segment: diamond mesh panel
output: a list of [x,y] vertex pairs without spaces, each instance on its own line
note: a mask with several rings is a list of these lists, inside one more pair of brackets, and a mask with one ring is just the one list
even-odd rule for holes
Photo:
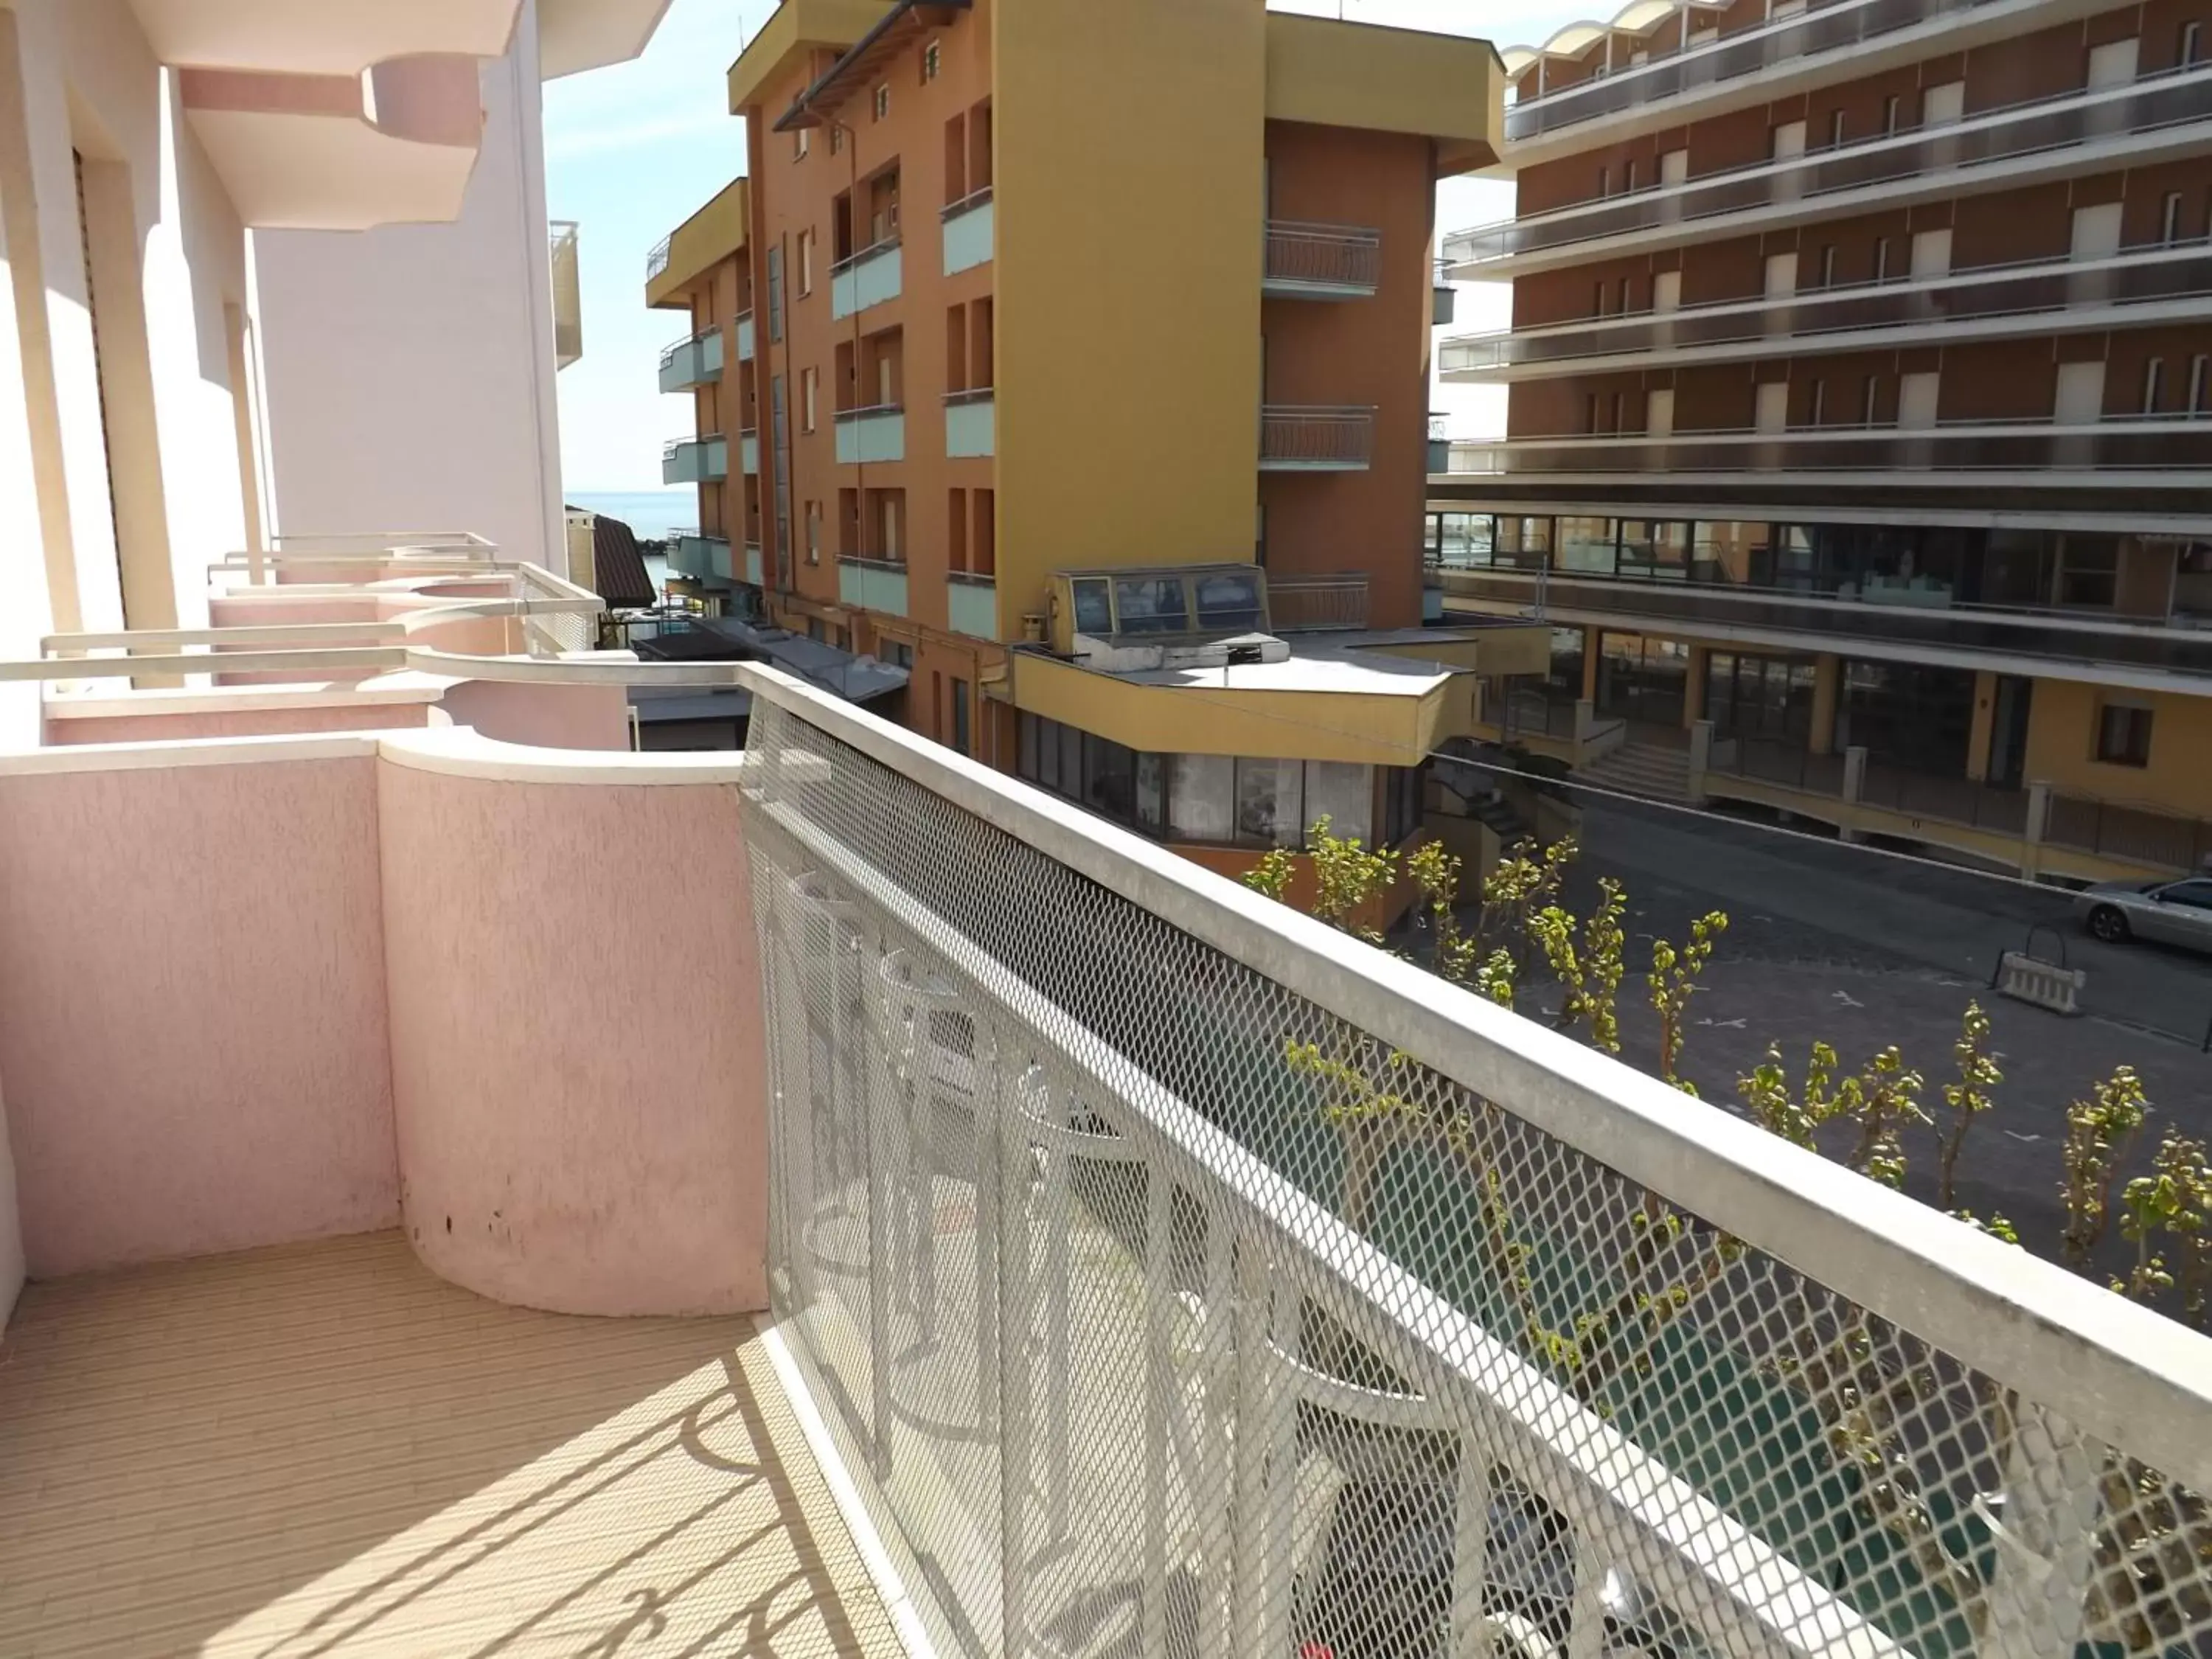
[[1717,1230],[1675,1194],[1658,1195],[1008,834],[760,696],[745,787],[772,1052],[772,1262],[777,1310],[944,1651],[980,1655],[1554,1656],[2084,1655],[2212,1650],[2212,1525],[2202,1498],[1906,1329]]

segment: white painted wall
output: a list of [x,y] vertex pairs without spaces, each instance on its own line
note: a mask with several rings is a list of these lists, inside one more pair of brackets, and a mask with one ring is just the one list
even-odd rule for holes
[[450,224],[386,227],[363,233],[258,231],[252,246],[276,531],[295,533],[353,530],[467,529],[489,537],[511,556],[565,569],[535,5],[526,3],[507,55],[482,67],[485,135],[459,220]]

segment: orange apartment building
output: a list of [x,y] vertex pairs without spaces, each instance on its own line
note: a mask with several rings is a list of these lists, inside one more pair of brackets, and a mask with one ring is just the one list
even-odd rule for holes
[[1554,668],[1500,713],[1540,746],[1577,698],[1622,728],[1600,775],[1652,792],[1761,799],[1858,831],[1896,833],[2074,878],[2197,865],[2212,848],[2212,3],[2173,0],[2124,6],[2063,0],[1842,0],[1814,8],[1740,0],[1729,5],[1644,3],[1506,57],[1514,88],[1504,162],[1516,176],[1516,216],[1445,239],[1455,276],[1513,283],[1512,330],[1443,343],[1443,378],[1510,386],[1505,441],[1460,447],[1432,489],[1431,552],[1455,611],[1543,616],[1556,625]]
[[1425,630],[1422,559],[1436,179],[1494,161],[1500,70],[1488,43],[1269,13],[1260,0],[1136,0],[1107,9],[1071,0],[785,0],[730,70],[731,108],[745,121],[750,172],[674,234],[648,273],[648,302],[690,308],[695,332],[663,362],[664,387],[697,386],[696,434],[670,447],[668,477],[702,484],[701,537],[678,548],[678,567],[733,607],[906,669],[908,725],[1231,868],[1302,835],[1318,803],[1364,836],[1403,839],[1418,824],[1418,771],[1429,751],[1472,722],[1475,655],[1496,672],[1541,647],[1530,629]]

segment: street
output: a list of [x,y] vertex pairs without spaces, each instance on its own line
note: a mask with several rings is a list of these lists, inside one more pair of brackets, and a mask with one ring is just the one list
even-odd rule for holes
[[[2066,894],[1722,817],[1610,799],[1584,802],[1581,855],[1567,884],[1569,908],[1584,918],[1597,903],[1600,877],[1619,879],[1627,894],[1626,969],[1619,1000],[1624,1059],[1646,1070],[1656,1067],[1657,1020],[1647,997],[1651,940],[1686,941],[1693,919],[1717,909],[1730,919],[1689,1013],[1683,1070],[1705,1100],[1742,1113],[1737,1085],[1777,1042],[1793,1082],[1801,1079],[1814,1041],[1832,1043],[1845,1075],[1893,1043],[1923,1076],[1922,1106],[1943,1126],[1942,1085],[1957,1077],[1953,1049],[1966,1004],[1978,1000],[1990,1017],[1994,1054],[2005,1074],[1995,1109],[1973,1128],[1961,1161],[1955,1203],[1978,1213],[2003,1212],[2039,1254],[2055,1255],[2063,1218],[2058,1199],[2066,1105],[2120,1064],[2132,1065],[2145,1081],[2153,1111],[2124,1174],[2142,1173],[2166,1123],[2199,1138],[2212,1136],[2212,1060],[2198,1050],[2212,1002],[2212,960],[2155,945],[2098,944],[2071,919]],[[2084,1015],[2069,1018],[1998,995],[1988,988],[1999,951],[2022,948],[2087,971]],[[1936,1197],[1936,1129],[1908,1133],[1909,1191]],[[1534,975],[1520,1003],[1528,1012],[1556,1008],[1557,992]]]

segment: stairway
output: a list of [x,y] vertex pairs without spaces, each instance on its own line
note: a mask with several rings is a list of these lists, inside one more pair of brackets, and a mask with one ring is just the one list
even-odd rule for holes
[[1679,803],[1688,800],[1688,756],[1686,749],[1629,741],[1574,772],[1572,780],[1618,792]]

